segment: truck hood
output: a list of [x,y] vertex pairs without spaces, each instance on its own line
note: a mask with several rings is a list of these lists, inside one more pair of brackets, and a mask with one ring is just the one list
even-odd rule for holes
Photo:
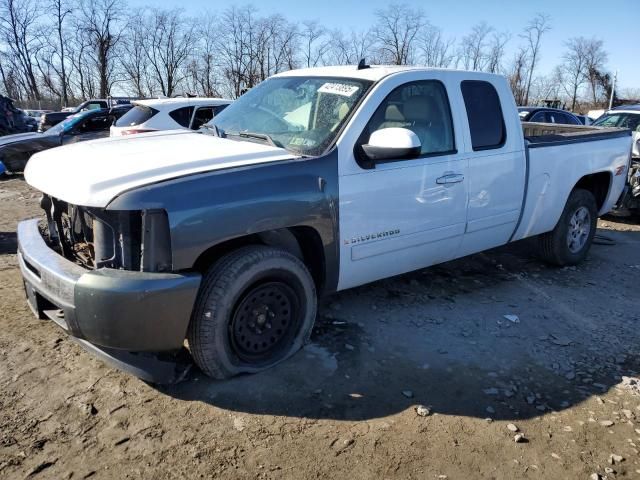
[[142,186],[185,175],[297,158],[284,149],[251,142],[225,139],[206,134],[180,130],[135,135],[128,137],[116,137],[74,144],[42,152],[32,156],[24,172],[26,181],[35,188],[49,195],[75,205],[104,207],[120,193]]

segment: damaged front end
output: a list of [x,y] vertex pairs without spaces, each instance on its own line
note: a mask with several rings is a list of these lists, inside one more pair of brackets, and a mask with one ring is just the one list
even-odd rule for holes
[[40,231],[47,244],[62,256],[87,269],[96,270],[103,268],[150,272],[168,272],[172,269],[171,259],[170,236],[167,214],[164,210],[122,211],[111,211],[105,209],[72,205],[44,194],[40,203],[46,215],[46,220],[39,225]]
[[640,209],[640,158],[632,158],[629,169],[628,180],[628,190],[625,205],[627,209]]
[[119,368],[156,383],[171,383],[183,377],[189,366],[183,345],[201,278],[198,272],[173,272],[169,221],[165,210],[114,210],[73,205],[45,194],[41,201],[46,218],[22,221],[18,226],[18,260],[23,278],[28,303],[37,317],[54,321],[85,348]]

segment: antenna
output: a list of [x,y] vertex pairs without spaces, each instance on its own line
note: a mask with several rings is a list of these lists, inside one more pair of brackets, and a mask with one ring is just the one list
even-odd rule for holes
[[357,68],[357,70],[360,70],[370,68],[370,65],[366,64],[366,62],[365,58],[362,58],[359,62]]

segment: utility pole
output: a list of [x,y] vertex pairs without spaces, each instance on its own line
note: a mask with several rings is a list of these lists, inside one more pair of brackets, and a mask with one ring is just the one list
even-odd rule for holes
[[617,70],[616,70],[613,81],[612,86],[609,103],[609,110],[613,109],[612,108],[613,101],[616,84],[617,78]]

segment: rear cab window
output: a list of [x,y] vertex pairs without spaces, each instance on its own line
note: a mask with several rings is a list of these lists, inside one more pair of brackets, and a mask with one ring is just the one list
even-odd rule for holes
[[158,113],[158,110],[152,108],[147,106],[140,105],[136,105],[116,121],[115,126],[120,127],[136,126],[146,122]]
[[506,143],[506,130],[499,96],[494,86],[490,83],[485,81],[469,80],[461,82],[461,90],[467,114],[473,150],[476,151],[501,148]]
[[179,108],[170,112],[169,116],[181,126],[185,128],[189,128],[194,109],[194,106],[186,107]]

